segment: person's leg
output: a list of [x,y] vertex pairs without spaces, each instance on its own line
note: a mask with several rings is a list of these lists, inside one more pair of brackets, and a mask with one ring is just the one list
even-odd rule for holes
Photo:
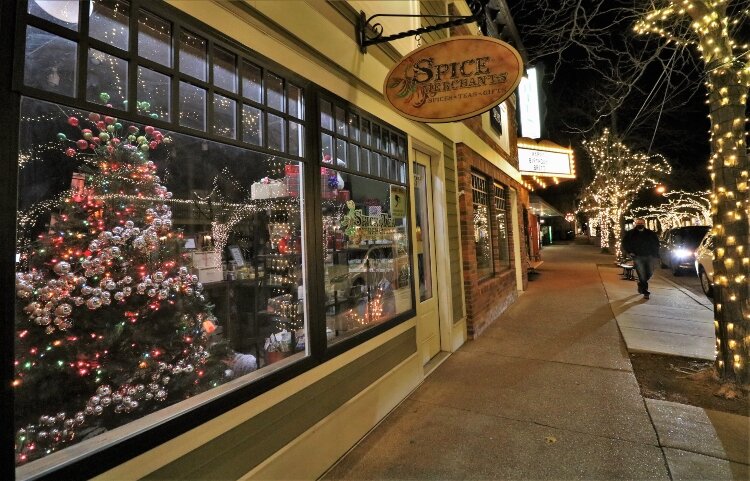
[[642,256],[636,256],[634,259],[634,264],[636,272],[638,276],[638,292],[642,294],[647,293],[648,284],[648,280],[652,274],[650,270],[650,258]]

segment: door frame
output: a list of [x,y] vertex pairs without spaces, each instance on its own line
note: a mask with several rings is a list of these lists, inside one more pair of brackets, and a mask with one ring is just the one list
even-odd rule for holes
[[[430,168],[432,192],[433,224],[432,228],[436,257],[433,261],[436,265],[436,277],[433,281],[433,295],[436,299],[439,323],[440,351],[454,352],[453,332],[454,326],[451,318],[452,304],[449,263],[437,262],[437,257],[442,253],[449,252],[447,213],[447,197],[443,153],[410,136],[409,153],[411,157],[412,150],[417,150],[430,157]],[[413,180],[413,164],[415,159],[409,158],[409,174]],[[414,191],[414,183],[410,182],[410,194],[413,199]],[[418,294],[415,302],[419,302]]]

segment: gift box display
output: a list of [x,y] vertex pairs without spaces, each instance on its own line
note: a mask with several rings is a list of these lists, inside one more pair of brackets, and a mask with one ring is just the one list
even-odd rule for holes
[[289,196],[286,184],[282,180],[265,177],[258,182],[254,182],[251,186],[251,198],[254,200],[284,197]]
[[301,176],[300,175],[300,167],[297,165],[285,165],[285,176],[284,180],[287,190],[289,196],[295,197],[299,197],[300,193]]

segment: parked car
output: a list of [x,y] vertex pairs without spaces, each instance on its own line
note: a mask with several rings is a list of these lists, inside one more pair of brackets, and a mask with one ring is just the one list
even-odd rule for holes
[[712,234],[708,231],[702,240],[695,253],[695,259],[694,263],[696,272],[700,280],[702,290],[709,298],[713,297],[713,290],[712,286],[713,278],[713,265],[714,239]]
[[680,275],[686,269],[694,270],[695,252],[702,239],[710,229],[710,226],[685,226],[671,229],[665,233],[660,242],[659,254],[661,267],[671,269],[672,273],[676,276]]

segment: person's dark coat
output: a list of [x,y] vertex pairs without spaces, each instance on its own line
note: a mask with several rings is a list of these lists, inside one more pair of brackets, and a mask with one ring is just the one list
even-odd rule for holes
[[659,253],[659,241],[655,232],[646,228],[642,230],[635,228],[625,233],[622,242],[622,251],[628,254],[634,254],[637,256],[647,256],[658,257]]

